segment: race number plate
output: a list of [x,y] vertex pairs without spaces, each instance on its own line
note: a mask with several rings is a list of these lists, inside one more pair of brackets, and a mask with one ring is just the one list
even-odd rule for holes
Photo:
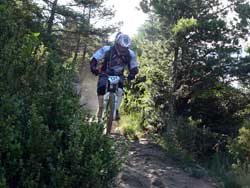
[[120,79],[120,77],[118,76],[109,76],[108,79],[111,85],[112,84],[118,84],[118,83]]

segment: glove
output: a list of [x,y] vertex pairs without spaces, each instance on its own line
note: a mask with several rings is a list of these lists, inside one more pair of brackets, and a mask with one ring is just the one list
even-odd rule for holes
[[98,76],[99,74],[99,70],[97,69],[91,69],[91,71],[94,75]]
[[99,74],[99,70],[97,68],[97,60],[95,58],[92,58],[91,62],[90,60],[90,69],[93,74],[97,76]]
[[135,75],[138,73],[138,69],[139,68],[135,67],[133,68],[129,71],[129,75],[128,75],[127,79],[130,81],[134,79],[135,79]]
[[131,74],[129,74],[127,78],[129,81],[134,80],[135,79],[135,75]]

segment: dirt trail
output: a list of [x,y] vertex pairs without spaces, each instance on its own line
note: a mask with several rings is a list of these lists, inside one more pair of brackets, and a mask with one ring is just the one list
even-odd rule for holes
[[[142,140],[135,142],[128,142],[122,135],[113,134],[114,139],[116,139],[118,144],[123,141],[128,143],[129,147],[129,153],[126,161],[123,165],[122,171],[117,178],[115,187],[118,188],[212,188],[216,187],[212,180],[209,177],[205,176],[202,178],[194,178],[187,172],[177,166],[173,159],[171,159],[161,147],[155,144],[150,143],[146,140]],[[81,96],[80,103],[87,106],[92,114],[94,114],[96,110],[97,106],[96,86],[97,78],[89,72],[88,66],[85,66],[81,74],[81,89],[80,87]]]
[[[166,152],[158,145],[151,143],[146,140],[141,140],[134,142],[130,143],[129,152],[128,158],[123,166],[123,169],[117,178],[116,187],[119,188],[215,188],[216,185],[212,179],[207,176],[200,178],[196,178],[192,176],[190,172],[186,172],[176,164],[176,162],[168,156]],[[114,136],[120,140],[119,136]]]

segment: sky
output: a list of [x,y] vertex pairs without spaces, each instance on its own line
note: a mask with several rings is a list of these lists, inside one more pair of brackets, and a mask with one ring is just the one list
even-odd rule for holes
[[116,12],[114,19],[114,21],[121,21],[123,22],[123,26],[121,27],[121,31],[131,36],[132,36],[137,33],[138,28],[144,23],[147,18],[147,15],[141,11],[140,11],[135,7],[139,7],[139,2],[142,0],[108,0],[108,5],[114,5]]
[[[139,27],[146,21],[147,17],[147,15],[135,8],[138,7],[139,7],[139,2],[142,0],[107,0],[107,3],[106,3],[108,7],[113,6],[114,6],[114,10],[116,11],[115,16],[111,22],[109,23],[112,24],[116,22],[123,22],[123,24],[120,31],[127,34],[131,36],[131,37],[136,34]],[[58,3],[61,4],[66,4],[70,2],[72,0],[58,0]],[[114,32],[113,37],[115,34]]]

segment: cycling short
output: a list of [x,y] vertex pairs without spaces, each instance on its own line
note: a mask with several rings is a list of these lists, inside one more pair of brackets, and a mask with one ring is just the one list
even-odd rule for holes
[[[105,93],[106,88],[106,84],[108,81],[108,77],[104,75],[100,75],[98,80],[97,87],[97,95],[104,95]],[[122,89],[123,89],[123,79],[120,79],[119,84],[118,82],[118,87]]]

